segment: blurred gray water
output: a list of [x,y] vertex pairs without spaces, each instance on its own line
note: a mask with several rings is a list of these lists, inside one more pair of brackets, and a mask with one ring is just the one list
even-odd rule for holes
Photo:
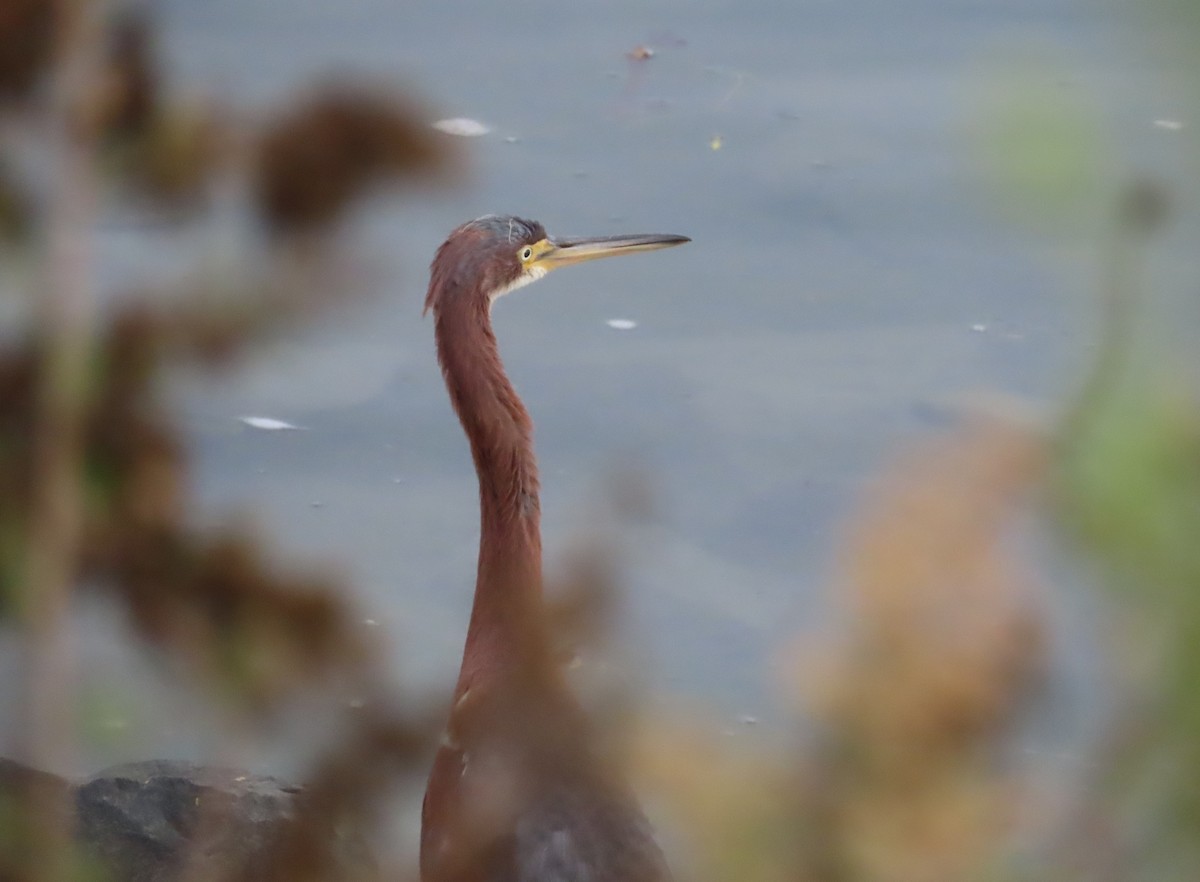
[[[431,322],[420,319],[428,261],[448,230],[489,211],[534,217],[562,235],[655,231],[691,235],[686,248],[568,270],[504,300],[494,315],[507,366],[536,421],[549,569],[598,528],[615,475],[631,475],[652,499],[651,512],[621,528],[629,658],[646,689],[708,701],[732,726],[740,716],[780,720],[774,656],[786,637],[827,627],[838,526],[890,450],[953,419],[955,403],[984,388],[1048,402],[1071,388],[1092,328],[1085,298],[1095,274],[1090,243],[1045,238],[996,212],[972,149],[971,127],[987,69],[1032,48],[1064,71],[1066,87],[1095,105],[1139,166],[1172,166],[1178,152],[1152,120],[1172,114],[1169,93],[1118,22],[1087,2],[700,2],[458,3],[381,0],[173,0],[159,4],[171,77],[184,90],[212,93],[257,113],[334,70],[417,88],[445,115],[478,118],[495,131],[470,142],[471,182],[452,193],[381,195],[356,214],[350,235],[383,271],[377,296],[312,329],[293,332],[230,373],[191,386],[179,405],[195,447],[194,483],[207,519],[249,516],[289,559],[345,573],[361,613],[388,643],[398,678],[438,695],[455,677],[473,586],[477,524],[475,476],[434,360]],[[206,753],[187,713],[166,719],[126,697],[139,736],[89,748],[100,759]],[[1069,599],[1049,597],[1045,605],[1068,627],[1059,654],[1059,734],[1085,726],[1089,682]],[[130,675],[121,627],[109,621],[84,631],[90,677],[118,695]],[[128,281],[155,261],[135,232],[107,231],[109,277]],[[290,421],[305,432],[262,432],[238,423],[247,413]],[[639,65],[624,55],[640,43],[656,50]],[[613,317],[637,322],[631,331],[608,327]]]

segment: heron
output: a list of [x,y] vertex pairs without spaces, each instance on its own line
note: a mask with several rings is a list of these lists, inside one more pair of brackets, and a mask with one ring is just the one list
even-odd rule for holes
[[587,717],[564,679],[544,612],[539,487],[531,417],[504,371],[491,321],[491,307],[498,298],[561,267],[596,259],[666,248],[691,241],[686,236],[653,234],[566,238],[550,237],[540,223],[513,216],[487,215],[457,227],[440,247],[432,263],[424,313],[433,312],[437,354],[449,396],[468,440],[478,479],[481,523],[476,586],[460,669],[447,724],[429,776],[422,809],[420,868],[422,882],[569,882],[665,882],[671,877],[653,834],[630,789],[593,748]]

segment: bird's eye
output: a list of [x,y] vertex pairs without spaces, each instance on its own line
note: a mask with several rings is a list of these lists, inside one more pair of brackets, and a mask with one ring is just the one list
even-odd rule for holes
[[532,251],[531,247],[527,246],[521,251],[521,258],[523,261],[527,261],[531,259],[532,255]]

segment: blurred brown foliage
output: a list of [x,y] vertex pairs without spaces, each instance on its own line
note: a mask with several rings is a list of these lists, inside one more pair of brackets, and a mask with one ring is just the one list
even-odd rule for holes
[[790,747],[744,734],[736,738],[705,736],[702,717],[650,724],[639,741],[634,766],[683,823],[686,852],[695,856],[694,879],[935,882],[972,878],[1005,860],[1022,794],[1003,758],[1004,737],[1039,681],[1044,662],[1042,625],[1035,601],[1036,581],[1015,564],[1011,541],[1047,465],[1046,442],[1028,430],[1000,419],[980,419],[949,435],[930,439],[893,464],[865,496],[849,525],[835,597],[846,605],[844,632],[835,640],[803,639],[781,659],[789,691],[817,728],[811,736]]
[[54,50],[55,30],[55,5],[47,0],[7,0],[0,8],[0,103],[27,98],[49,67]]
[[346,84],[323,88],[273,123],[263,134],[257,145],[255,160],[255,188],[267,226],[279,233],[294,233],[330,224],[350,201],[409,168],[421,168],[424,173],[443,172],[454,163],[451,143],[428,126],[425,114],[414,106],[398,106],[389,96]]
[[[340,742],[318,760],[298,799],[296,816],[281,827],[266,867],[256,867],[253,876],[233,875],[230,882],[318,882],[335,879],[346,882],[345,861],[339,859],[339,849],[346,830],[371,831],[377,824],[380,809],[402,775],[414,772],[414,761],[425,757],[431,738],[437,733],[432,716],[414,725],[402,711],[383,702],[363,709]],[[392,878],[398,873],[397,868],[386,868],[383,874],[366,862],[362,864],[363,879]],[[399,871],[402,879],[410,872]]]
[[902,745],[908,756],[879,758],[918,772],[927,758],[937,756],[989,729],[1006,716],[1018,687],[1039,667],[1041,638],[1036,615],[1026,606],[1034,580],[1020,568],[1008,542],[1021,500],[1045,469],[1046,451],[1042,440],[1014,426],[995,421],[968,426],[952,436],[934,439],[893,466],[856,518],[842,556],[845,585],[840,593],[851,605],[848,616],[857,646],[853,654],[811,680],[808,691],[824,718],[842,728],[878,732],[881,751],[888,744]]
[[[232,694],[264,708],[319,671],[338,666],[360,667],[368,657],[335,586],[325,579],[279,575],[248,537],[199,535],[188,523],[184,443],[158,398],[156,379],[171,358],[190,353],[227,352],[231,342],[213,342],[210,323],[177,323],[169,312],[135,304],[114,312],[96,343],[84,427],[82,474],[86,514],[76,574],[80,586],[117,592],[145,639],[181,654],[208,674],[232,680]],[[32,501],[36,436],[28,428],[36,422],[39,359],[35,342],[0,353],[0,450],[0,527],[9,553],[0,558],[0,596],[9,612],[20,612],[25,602],[19,571],[19,553]]]
[[28,237],[32,223],[33,206],[30,198],[16,178],[10,166],[0,158],[0,241],[18,242],[24,240]]
[[[197,692],[253,721],[266,721],[308,693],[328,687],[360,697],[338,728],[344,737],[316,759],[293,818],[280,828],[270,879],[330,879],[338,832],[348,823],[370,824],[372,807],[393,789],[429,742],[429,721],[398,705],[346,592],[333,578],[279,563],[247,530],[201,530],[191,520],[186,445],[162,398],[162,376],[179,365],[217,367],[293,316],[312,314],[346,287],[330,283],[329,250],[282,248],[257,256],[216,285],[202,274],[126,297],[90,323],[83,341],[56,335],[44,316],[6,339],[0,356],[0,618],[20,626],[48,587],[29,580],[26,551],[37,535],[31,522],[45,488],[40,445],[45,444],[46,396],[71,409],[81,438],[63,463],[82,504],[81,534],[66,547],[69,595],[101,591],[117,602],[140,640],[172,663]],[[458,158],[433,136],[412,99],[350,82],[306,100],[263,131],[239,128],[230,110],[184,100],[167,89],[157,58],[154,24],[141,10],[118,9],[95,34],[75,24],[63,51],[101,59],[97,75],[74,83],[72,100],[54,105],[34,87],[50,72],[57,6],[38,0],[0,4],[0,100],[50,138],[55,131],[87,149],[84,174],[104,179],[113,195],[147,199],[185,219],[208,210],[204,197],[218,177],[232,176],[257,197],[263,225],[282,239],[302,228],[307,240],[334,232],[335,223],[372,184],[403,178],[445,182]],[[0,816],[0,879],[59,879],[72,865],[47,860],[47,849],[61,847],[67,796],[35,784],[10,789]],[[0,226],[9,239],[28,232],[41,241],[64,206],[25,192],[17,170],[0,155]],[[69,362],[47,356],[62,345],[83,346],[80,377],[53,373]],[[55,303],[67,294],[52,288],[44,296]],[[244,144],[262,145],[250,163]],[[79,277],[46,273],[63,285]],[[68,692],[41,699],[68,703]],[[79,393],[60,397],[62,383]]]
[[953,435],[931,441],[895,465],[857,517],[842,556],[849,627],[844,647],[800,666],[804,690],[823,729],[825,743],[812,766],[814,804],[808,862],[837,878],[866,878],[904,882],[963,878],[999,858],[1014,811],[1013,783],[998,773],[1000,739],[1043,666],[1041,624],[1032,603],[1034,580],[1015,563],[1013,532],[1023,501],[1046,469],[1045,441],[1023,429],[994,420],[967,426]]
[[130,189],[167,209],[179,210],[199,202],[217,169],[234,161],[235,136],[218,109],[163,95],[161,75],[153,44],[152,26],[146,16],[130,12],[118,17],[111,27],[102,75],[81,110],[80,124],[100,134],[105,152],[116,173]]

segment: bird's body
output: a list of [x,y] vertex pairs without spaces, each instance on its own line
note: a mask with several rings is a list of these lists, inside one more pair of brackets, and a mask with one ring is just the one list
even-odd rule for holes
[[591,748],[588,724],[557,666],[543,609],[539,488],[530,417],[504,372],[489,317],[496,297],[539,278],[554,267],[593,258],[665,247],[689,240],[676,236],[633,236],[580,240],[551,240],[540,224],[514,217],[486,216],[457,228],[440,248],[432,265],[426,309],[434,312],[438,355],[452,403],[469,440],[479,482],[481,514],[480,553],[474,602],[450,719],[430,775],[422,814],[421,873],[423,882],[664,882],[670,875],[641,812],[629,791]]

